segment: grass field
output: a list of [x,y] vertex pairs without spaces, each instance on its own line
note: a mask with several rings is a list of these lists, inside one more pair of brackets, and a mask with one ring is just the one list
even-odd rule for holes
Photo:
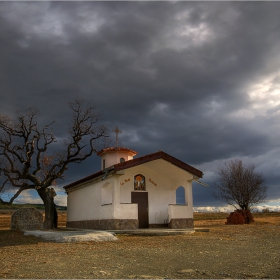
[[[10,204],[12,205],[4,204],[0,204],[0,210],[16,210],[21,208],[30,207],[35,208],[39,210],[44,210],[44,204]],[[62,206],[56,205],[56,209],[59,210],[67,210],[67,208],[66,206]]]
[[[195,211],[194,216],[195,221],[202,220],[210,220],[227,219],[225,218],[229,216],[229,213],[206,213],[196,212]],[[270,212],[264,213],[260,212],[259,212],[252,213],[253,217],[256,218],[275,217],[280,217],[280,212]]]
[[[246,225],[225,225],[227,213],[194,213],[195,227],[197,231],[192,234],[161,236],[132,236],[125,234],[117,234],[118,240],[114,242],[96,242],[92,241],[86,242],[62,243],[47,241],[34,236],[26,236],[22,232],[9,230],[10,226],[10,217],[14,210],[0,210],[0,252],[1,260],[0,279],[115,279],[280,279],[280,213],[252,213],[256,222]],[[61,231],[65,227],[67,216],[66,211],[59,211],[59,226]]]
[[[226,219],[229,215],[229,213],[194,213],[194,223],[195,227],[207,227],[220,226],[225,225]],[[275,212],[261,213],[255,212],[257,213],[252,213],[256,225],[259,224],[269,224],[280,225],[280,214],[279,212]]]
[[[0,229],[9,229],[10,227],[11,216],[13,212],[17,210],[17,209],[10,210],[6,210],[0,209]],[[66,225],[67,215],[66,211],[58,211],[58,227],[65,227]],[[38,210],[41,211],[44,215],[44,211],[42,210]]]
[[[205,226],[210,226],[221,225],[225,223],[226,219],[229,215],[229,213],[194,213],[194,222],[196,227]],[[258,223],[272,223],[276,224],[280,223],[280,212],[270,212],[268,213],[253,213],[254,220]],[[0,229],[10,229],[10,222],[12,213],[18,209],[5,209],[7,210],[0,209]],[[67,211],[58,211],[58,227],[65,227],[67,219]],[[42,213],[43,213],[43,210],[39,209]]]

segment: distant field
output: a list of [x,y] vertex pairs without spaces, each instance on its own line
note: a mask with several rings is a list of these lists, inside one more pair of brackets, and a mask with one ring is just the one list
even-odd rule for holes
[[[229,215],[229,213],[207,213],[195,212],[194,214],[194,218],[196,221],[203,220],[209,220],[226,219]],[[280,212],[270,212],[266,213],[258,212],[252,213],[252,214],[254,218],[258,218],[273,217],[280,217]]]
[[[222,225],[226,223],[226,217],[228,217],[230,213],[200,213],[194,212],[194,219],[195,227],[204,227]],[[268,213],[253,213],[254,220],[258,223],[267,223],[280,224],[280,212],[270,212]],[[0,229],[9,229],[10,227],[11,214],[18,209],[0,209]],[[67,218],[67,211],[62,211],[58,210],[58,227],[65,227]],[[40,211],[44,214],[44,211],[41,209],[37,209]]]
[[[18,209],[13,209],[6,210],[0,209],[0,229],[9,229],[10,227],[11,216],[13,212],[17,210]],[[67,215],[66,211],[58,211],[58,227],[65,227],[66,225]],[[40,209],[37,210],[41,211],[44,216],[44,211]]]
[[[9,205],[3,204],[5,205],[1,204],[0,205],[0,210],[4,210],[2,209],[8,210],[6,209],[14,210],[26,207],[30,207],[35,208],[39,210],[44,210],[44,205],[42,204],[13,204]],[[67,210],[67,208],[66,206],[62,206],[56,205],[56,208],[59,210]]]
[[[225,224],[226,220],[226,219],[229,215],[229,213],[194,213],[194,223],[195,227],[205,227],[220,226]],[[255,224],[271,224],[280,225],[280,212],[276,212],[260,213],[257,212],[252,214],[255,221]]]

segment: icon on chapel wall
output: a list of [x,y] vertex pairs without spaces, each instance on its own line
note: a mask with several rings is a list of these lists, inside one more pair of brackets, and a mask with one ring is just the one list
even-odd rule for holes
[[145,177],[143,175],[139,174],[135,176],[134,179],[134,190],[141,190],[145,191],[146,190],[145,183]]

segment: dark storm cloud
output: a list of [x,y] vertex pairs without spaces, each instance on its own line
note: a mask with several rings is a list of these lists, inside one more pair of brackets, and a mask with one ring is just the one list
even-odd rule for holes
[[[264,162],[271,161],[279,165],[278,157],[280,86],[279,52],[280,40],[280,20],[278,14],[280,3],[276,2],[0,2],[0,45],[1,59],[0,68],[1,112],[12,114],[17,110],[35,106],[41,110],[43,121],[57,120],[57,135],[61,137],[65,135],[70,117],[67,102],[79,96],[92,103],[103,115],[103,121],[111,131],[116,124],[123,130],[120,139],[121,144],[137,150],[141,156],[158,150],[163,150],[180,159],[201,168],[205,175],[203,179],[212,183],[215,171],[224,161],[238,157],[261,167]],[[99,167],[99,158],[95,156],[84,164],[72,167],[66,180],[68,182],[93,172]],[[271,185],[270,195],[279,197],[274,165],[263,168]],[[213,200],[203,188],[200,196],[202,201]]]

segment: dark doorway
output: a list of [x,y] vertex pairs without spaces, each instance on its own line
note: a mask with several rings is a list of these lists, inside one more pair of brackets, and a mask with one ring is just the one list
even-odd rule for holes
[[149,214],[148,207],[148,192],[131,192],[131,203],[138,203],[138,214],[139,224],[139,228],[147,228],[149,227],[149,223],[148,214]]

